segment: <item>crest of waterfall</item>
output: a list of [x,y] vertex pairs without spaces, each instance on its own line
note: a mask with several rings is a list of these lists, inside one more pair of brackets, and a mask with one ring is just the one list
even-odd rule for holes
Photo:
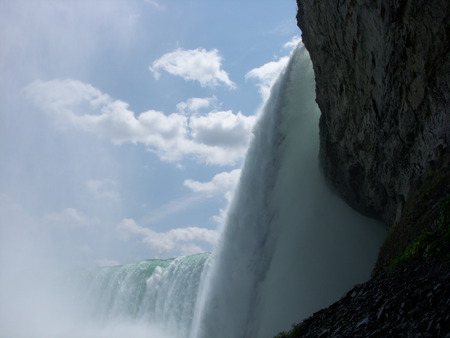
[[83,292],[86,296],[84,300],[87,302],[86,307],[89,316],[100,320],[105,321],[112,317],[131,318],[135,318],[139,312],[146,289],[146,280],[153,274],[156,269],[166,268],[171,262],[171,260],[149,260],[133,264],[129,264],[122,266],[117,266],[98,268],[87,273],[84,279],[82,287],[88,290]]
[[197,302],[191,338],[224,337],[270,337],[336,300],[354,284],[365,281],[369,276],[385,232],[382,226],[354,212],[327,189],[320,174],[318,166],[319,133],[318,128],[319,110],[315,102],[314,75],[308,53],[302,44],[298,46],[286,68],[274,85],[259,121],[254,131],[254,138],[248,151],[238,187],[228,212],[226,225],[218,246],[210,258],[210,266],[202,283]]
[[138,323],[152,328],[156,327],[167,336],[180,337],[185,337],[189,334],[197,294],[203,268],[209,254],[205,253],[172,259],[160,260],[146,260],[135,264],[98,268],[86,273],[81,284],[84,304],[81,305],[90,321],[107,326],[111,323],[116,322]]
[[163,323],[167,331],[177,337],[188,337],[192,322],[197,294],[204,266],[209,254],[199,254],[175,259],[167,268],[157,267],[147,282],[146,292],[142,304],[140,314],[140,318],[147,322],[158,324]]

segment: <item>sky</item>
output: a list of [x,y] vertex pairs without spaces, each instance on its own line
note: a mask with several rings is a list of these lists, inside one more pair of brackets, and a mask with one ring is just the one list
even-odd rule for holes
[[80,264],[112,265],[129,263],[151,258],[167,258],[213,250],[223,225],[227,206],[233,194],[255,122],[274,81],[287,62],[289,54],[300,39],[295,17],[297,8],[294,0],[250,0],[246,1],[192,0],[56,0],[14,1],[0,0],[0,238],[2,261],[20,253],[26,257],[43,253]]

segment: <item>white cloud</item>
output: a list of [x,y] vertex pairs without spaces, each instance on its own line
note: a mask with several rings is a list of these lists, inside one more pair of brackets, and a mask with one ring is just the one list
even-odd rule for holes
[[252,69],[246,74],[245,78],[251,78],[256,79],[259,83],[257,84],[264,102],[267,100],[270,94],[270,91],[273,85],[280,74],[286,66],[289,60],[289,56],[284,56],[276,61],[272,61],[265,64],[257,68]]
[[[162,112],[151,110],[142,113],[137,116],[128,108],[128,104],[122,101],[113,99],[92,86],[75,80],[68,80],[35,81],[25,88],[26,95],[52,119],[58,128],[76,128],[96,135],[101,138],[108,139],[115,144],[130,143],[142,143],[151,151],[157,154],[161,160],[176,162],[187,156],[191,156],[204,163],[223,165],[234,164],[244,156],[256,118],[252,116],[245,116],[239,112],[235,114],[230,111],[214,111],[204,116],[194,115],[190,116],[180,113],[166,115]],[[206,102],[195,100],[190,103],[192,109],[206,106]]]
[[290,41],[286,42],[283,46],[284,48],[292,50],[297,47],[298,44],[302,42],[302,39],[300,35],[295,35]]
[[177,104],[177,108],[179,112],[186,113],[197,113],[199,110],[209,108],[214,101],[216,101],[216,97],[209,97],[207,98],[191,98],[189,99],[185,102],[181,102]]
[[118,229],[124,236],[134,235],[142,238],[142,243],[154,250],[161,255],[166,255],[170,254],[175,255],[183,254],[181,255],[198,253],[204,251],[195,243],[202,242],[211,245],[215,244],[217,240],[217,232],[206,228],[190,227],[173,229],[167,232],[156,232],[148,228],[140,226],[132,219],[125,219],[118,225]]
[[96,218],[90,218],[85,215],[77,210],[73,208],[67,208],[59,212],[48,213],[44,215],[44,221],[50,225],[54,227],[63,228],[72,228],[87,227],[99,224],[99,220]]
[[[156,209],[150,211],[148,215],[140,221],[146,225],[160,223],[164,218],[189,208],[193,205],[200,202],[206,198],[221,195],[223,195],[228,203],[230,202],[236,185],[240,176],[240,169],[236,169],[229,172],[223,172],[215,175],[211,181],[207,182],[201,182],[190,179],[186,179],[183,184],[196,194],[190,194],[186,196],[172,200]],[[213,221],[216,221],[216,216],[213,216]]]
[[234,148],[244,147],[248,144],[250,135],[256,119],[256,116],[245,116],[239,112],[235,114],[230,111],[219,111],[215,112],[211,112],[204,116],[193,116],[190,120],[189,127],[190,125],[192,137],[195,141],[212,147],[216,146],[233,149]]
[[290,54],[286,56],[281,57],[274,61],[269,62],[259,67],[253,69],[248,72],[245,76],[247,79],[251,78],[257,80],[260,93],[264,102],[268,99],[272,87],[276,80],[280,74],[285,68],[290,58],[290,55],[298,44],[301,43],[301,36],[294,36],[290,41],[286,42],[283,46],[283,48],[288,49]]
[[215,215],[211,217],[212,221],[219,225],[219,227],[224,227],[226,223],[226,219],[228,212],[229,205],[228,203],[227,207],[219,210],[219,215]]
[[186,80],[198,81],[202,87],[209,86],[214,87],[220,84],[223,84],[231,88],[235,88],[235,84],[230,80],[227,73],[221,69],[222,65],[221,63],[222,59],[217,49],[213,49],[209,51],[205,49],[197,49],[191,50],[175,49],[175,51],[165,54],[153,62],[151,67],[148,67],[157,80],[160,76],[159,70],[163,70],[173,75],[179,76]]
[[240,177],[241,169],[236,169],[229,172],[223,172],[218,174],[214,176],[212,180],[207,182],[201,182],[190,179],[185,180],[183,184],[194,192],[205,193],[212,196],[213,195],[224,194],[227,200],[229,201]]
[[218,174],[214,176],[212,180],[207,182],[201,182],[190,179],[185,180],[183,184],[187,187],[193,191],[197,193],[205,194],[210,197],[222,194],[225,198],[228,204],[223,208],[219,210],[219,215],[214,215],[211,219],[220,226],[224,226],[228,209],[235,191],[235,189],[239,180],[241,172],[241,169],[236,169],[229,172],[223,172]]
[[120,195],[115,189],[116,184],[113,180],[105,179],[103,180],[89,180],[85,182],[85,186],[88,192],[92,195],[97,199],[104,199],[114,201],[116,202],[120,200]]

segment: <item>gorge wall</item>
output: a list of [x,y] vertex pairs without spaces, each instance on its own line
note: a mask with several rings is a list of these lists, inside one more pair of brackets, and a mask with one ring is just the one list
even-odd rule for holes
[[316,78],[316,100],[321,111],[320,128],[320,160],[322,171],[330,187],[352,207],[362,213],[383,221],[389,228],[389,234],[380,250],[371,280],[352,289],[337,302],[293,327],[290,331],[280,333],[276,338],[373,336],[434,337],[450,337],[450,169],[450,106],[450,1],[444,0],[297,0],[298,8],[297,18],[303,41],[311,56]]
[[440,171],[448,167],[450,116],[449,108],[450,64],[450,2],[446,0],[339,0],[297,0],[299,10],[297,17],[303,40],[310,53],[315,70],[317,102],[321,110],[320,131],[321,144],[320,158],[323,171],[329,183],[351,206],[365,214],[380,219],[389,225],[397,224],[412,188],[429,168]]
[[[410,246],[421,246],[422,255],[428,252],[431,245],[443,251],[450,233],[450,153],[449,149],[450,129],[450,2],[446,0],[322,0],[297,0],[298,8],[297,18],[303,41],[311,56],[316,78],[316,99],[321,111],[320,128],[320,160],[324,175],[329,184],[350,206],[364,214],[381,220],[390,227],[390,234],[381,249],[375,272],[383,271],[410,250],[418,251]],[[431,244],[424,242],[424,235]]]

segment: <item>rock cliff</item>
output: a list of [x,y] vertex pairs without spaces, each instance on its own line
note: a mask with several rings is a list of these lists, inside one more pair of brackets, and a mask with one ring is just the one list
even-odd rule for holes
[[428,168],[439,171],[449,164],[443,158],[449,153],[450,123],[449,103],[450,99],[450,2],[446,0],[297,0],[299,9],[297,17],[303,40],[310,53],[315,70],[317,101],[322,113],[320,124],[321,149],[320,158],[324,173],[331,186],[353,207],[365,214],[380,219],[389,225],[397,223],[413,186]]
[[444,0],[297,0],[298,8],[297,18],[304,44],[310,53],[316,77],[316,99],[321,111],[320,128],[320,160],[323,173],[330,186],[354,208],[364,214],[382,220],[391,230],[381,249],[372,279],[352,290],[339,301],[298,324],[290,331],[279,334],[276,338],[311,337],[365,337],[394,336],[417,337],[450,337],[449,321],[450,204],[450,1]]

